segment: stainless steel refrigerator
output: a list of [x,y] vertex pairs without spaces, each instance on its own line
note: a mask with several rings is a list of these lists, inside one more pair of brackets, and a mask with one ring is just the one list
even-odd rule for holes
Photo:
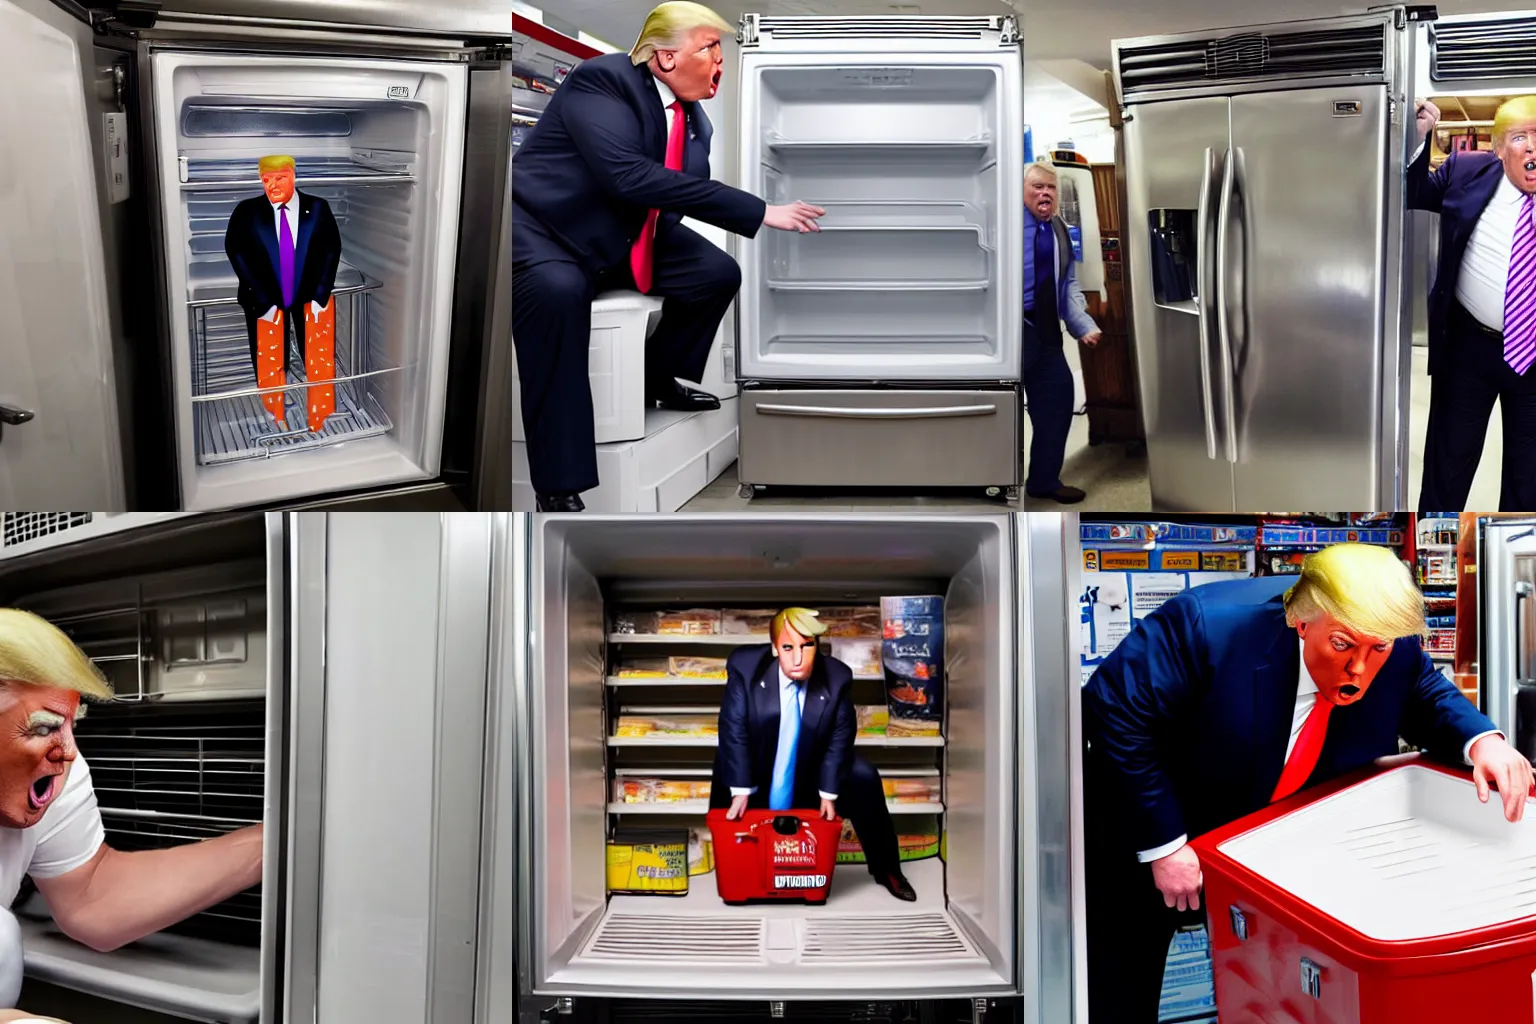
[[1401,508],[1406,502],[1410,317],[1404,220],[1406,162],[1413,139],[1412,14],[1401,7],[1357,16],[1114,42],[1113,74],[1125,121],[1126,237],[1136,349],[1154,508],[1171,511],[1257,511],[1284,508]]
[[[414,5],[397,0],[303,3],[286,0],[170,0],[154,4],[20,0],[0,6],[0,35],[12,42],[0,79],[11,100],[0,119],[7,150],[30,155],[6,176],[18,216],[6,219],[7,246],[0,250],[0,367],[0,506],[32,510],[58,508],[207,510],[280,504],[304,497],[456,484],[470,504],[486,334],[499,306],[494,285],[511,147],[511,26],[506,6],[489,0]],[[281,153],[295,158],[298,192],[326,202],[341,235],[329,354],[289,341],[283,380],[253,362],[234,266],[226,256],[226,229],[239,202],[262,194],[256,159]],[[308,375],[334,390],[334,412],[314,414],[322,387],[307,388]],[[298,224],[296,246],[306,245],[306,225]]]
[[1020,483],[1022,279],[1022,61],[1017,19],[998,17],[790,17],[747,15],[741,25],[739,186],[775,204],[804,199],[827,209],[820,233],[796,234],[766,229],[736,246],[744,282],[737,300],[736,367],[741,394],[739,476],[743,497],[766,485],[871,486],[968,486],[1012,491]]
[[1484,519],[1479,522],[1477,575],[1465,577],[1466,585],[1474,584],[1479,587],[1478,614],[1478,673],[1482,709],[1526,757],[1536,757],[1536,519]]

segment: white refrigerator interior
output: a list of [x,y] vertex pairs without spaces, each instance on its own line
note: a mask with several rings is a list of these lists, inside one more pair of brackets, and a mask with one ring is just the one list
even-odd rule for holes
[[[224,508],[437,476],[440,461],[463,152],[467,78],[464,64],[162,52],[153,57],[157,146],[170,301],[178,462],[184,509]],[[316,432],[306,425],[302,351],[291,352],[285,390],[286,430],[266,409],[249,353],[244,312],[235,301],[236,276],[225,254],[224,231],[238,201],[262,194],[255,161],[266,154],[295,157],[298,190],[327,200],[339,226],[343,249],[335,287],[335,411]]]
[[[1066,842],[1066,774],[1040,753],[1057,747],[1065,765],[1066,674],[1056,673],[1037,690],[1016,587],[1030,559],[1010,517],[817,519],[812,517],[556,516],[524,517],[528,545],[528,680],[518,694],[525,743],[519,799],[527,801],[520,871],[521,966],[528,994],[757,999],[978,996],[1034,991],[1041,945],[1065,945],[1065,935],[1039,936],[1061,919],[1049,909],[1039,849]],[[630,703],[719,706],[719,684],[673,680],[652,693],[611,673],[624,651],[655,652],[664,637],[608,635],[615,608],[871,605],[898,593],[945,596],[947,720],[941,737],[861,739],[857,751],[888,776],[933,777],[943,789],[938,814],[946,854],[904,864],[920,898],[916,904],[895,901],[858,863],[839,864],[826,906],[724,906],[711,874],[695,876],[685,899],[606,895],[605,837],[624,807],[610,807],[612,782],[637,769],[663,767],[706,778],[715,747],[707,740],[634,741],[609,735],[609,714]],[[744,637],[687,637],[689,653],[724,655]],[[1044,605],[1065,638],[1064,598]],[[879,674],[871,692],[885,699]],[[1065,901],[1065,884],[1048,886]]]

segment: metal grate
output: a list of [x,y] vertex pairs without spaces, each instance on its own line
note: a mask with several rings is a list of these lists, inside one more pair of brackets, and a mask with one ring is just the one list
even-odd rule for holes
[[1431,79],[1437,81],[1463,81],[1495,78],[1502,79],[1536,75],[1536,19],[1522,18],[1478,21],[1431,25]]
[[[336,412],[329,416],[318,433],[303,429],[281,430],[255,394],[198,403],[194,409],[200,464],[209,465],[269,457],[294,451],[327,446],[388,433],[393,425],[371,389],[353,381],[335,384]],[[284,393],[287,424],[305,423],[307,391],[297,386]],[[293,372],[289,383],[296,385],[303,374]]]
[[89,512],[55,512],[33,513],[6,512],[0,525],[0,547],[10,547],[86,525],[92,521],[95,513]]
[[938,913],[885,917],[809,917],[806,922],[801,957],[801,963],[814,964],[880,961],[884,962],[971,959],[980,959],[979,955],[956,929],[947,916]]
[[760,920],[728,917],[611,914],[602,924],[582,955],[589,958],[668,963],[681,960],[696,963],[757,965],[762,963],[762,925]]
[[1379,80],[1386,79],[1386,23],[1355,28],[1273,33],[1246,32],[1220,37],[1121,48],[1117,56],[1122,101],[1160,90],[1256,81],[1286,83],[1298,80],[1346,77]]

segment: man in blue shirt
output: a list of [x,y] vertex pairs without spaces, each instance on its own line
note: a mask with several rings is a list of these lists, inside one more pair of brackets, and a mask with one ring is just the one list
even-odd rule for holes
[[1024,249],[1025,311],[1022,378],[1033,433],[1027,469],[1026,494],[1067,504],[1081,502],[1086,495],[1081,489],[1064,485],[1059,478],[1074,409],[1074,382],[1064,352],[1061,329],[1062,321],[1074,337],[1089,347],[1096,345],[1102,333],[1086,311],[1086,302],[1076,278],[1066,225],[1057,217],[1057,173],[1048,162],[1031,163],[1025,174],[1026,242]]

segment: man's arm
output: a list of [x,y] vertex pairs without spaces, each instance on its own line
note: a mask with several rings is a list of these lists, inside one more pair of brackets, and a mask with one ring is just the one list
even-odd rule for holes
[[1430,170],[1430,145],[1427,138],[1420,146],[1416,154],[1406,169],[1407,208],[1439,213],[1453,172],[1456,155],[1452,154],[1434,171]]
[[342,246],[338,225],[328,203],[322,199],[316,199],[316,209],[318,219],[311,242],[312,247],[318,244],[323,260],[319,281],[319,293],[314,299],[322,308],[329,303],[334,287],[340,259]]
[[835,704],[833,729],[825,757],[819,771],[819,794],[823,800],[836,800],[841,784],[851,767],[857,730],[857,717],[852,703],[851,686],[843,685]]
[[751,771],[751,753],[748,734],[749,692],[750,683],[732,658],[727,667],[728,675],[718,721],[718,743],[727,783],[733,796],[748,796],[755,792]]
[[1204,674],[1208,657],[1200,602],[1191,591],[1166,602],[1138,624],[1095,672],[1082,693],[1084,730],[1095,754],[1110,766],[1118,794],[1124,801],[1125,829],[1132,848],[1142,852],[1142,860],[1152,860],[1154,852],[1164,856],[1182,847],[1186,834],[1182,811],[1158,753],[1158,736],[1191,700]]
[[34,879],[61,929],[77,941],[100,952],[109,952],[188,917],[254,885],[261,881],[263,828],[259,824],[210,840],[165,849],[133,852],[116,851],[103,844],[88,862],[58,877]]
[[1471,764],[1470,749],[1473,743],[1485,735],[1499,733],[1495,724],[1446,678],[1429,657],[1414,644],[1418,661],[1418,675],[1415,681],[1399,727],[1402,736],[1412,744],[1426,749],[1439,760],[1452,765]]
[[754,237],[766,216],[767,204],[756,196],[713,180],[670,170],[644,151],[640,124],[632,107],[615,92],[604,74],[583,74],[580,67],[564,81],[563,122],[585,164],[607,193],[641,207],[672,210],[746,237]]
[[1100,333],[1100,328],[1087,312],[1087,302],[1075,272],[1076,261],[1068,259],[1067,263],[1066,278],[1067,303],[1062,311],[1064,322],[1074,339],[1081,340]]

